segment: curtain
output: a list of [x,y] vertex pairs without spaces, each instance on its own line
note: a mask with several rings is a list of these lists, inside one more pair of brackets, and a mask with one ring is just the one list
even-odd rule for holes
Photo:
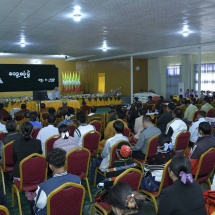
[[166,98],[168,98],[172,95],[178,95],[178,83],[181,82],[181,66],[170,66],[166,68]]
[[[201,90],[206,91],[208,90],[213,91],[215,87],[215,63],[209,63],[205,64],[201,64]],[[195,90],[198,91],[198,64],[194,64],[194,73],[195,77],[194,78],[194,82]]]

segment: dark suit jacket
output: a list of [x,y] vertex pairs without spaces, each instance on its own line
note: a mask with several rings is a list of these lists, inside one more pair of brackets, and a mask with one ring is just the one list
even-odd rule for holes
[[12,174],[13,177],[20,177],[19,169],[19,165],[22,160],[23,159],[30,155],[34,153],[37,153],[42,154],[41,141],[36,139],[30,138],[32,139],[26,140],[23,137],[13,142],[13,158],[15,165]]
[[165,113],[161,115],[156,124],[157,126],[161,131],[161,133],[165,133],[166,127],[169,122],[173,119],[172,116],[172,111]]

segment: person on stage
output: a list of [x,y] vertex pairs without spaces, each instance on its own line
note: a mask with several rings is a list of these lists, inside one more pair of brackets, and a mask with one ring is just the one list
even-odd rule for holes
[[60,94],[58,88],[59,87],[55,87],[53,91],[52,92],[52,98],[53,100],[57,100],[60,99]]

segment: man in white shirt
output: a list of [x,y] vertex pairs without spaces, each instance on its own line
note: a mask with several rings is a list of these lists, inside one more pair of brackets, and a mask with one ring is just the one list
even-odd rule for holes
[[36,139],[37,139],[41,140],[43,155],[45,155],[45,143],[47,139],[54,135],[59,135],[58,128],[54,127],[54,124],[56,120],[56,117],[53,115],[49,115],[47,119],[48,126],[45,127],[40,130],[38,134]]
[[106,142],[103,150],[101,155],[103,159],[100,165],[99,169],[103,172],[107,171],[108,165],[109,167],[110,155],[110,151],[112,146],[119,141],[127,141],[128,143],[128,138],[122,134],[122,133],[124,129],[124,125],[120,120],[116,120],[113,124],[113,126],[115,133],[114,137],[109,138]]
[[90,131],[94,131],[96,130],[94,126],[86,123],[86,115],[82,112],[80,112],[76,114],[76,119],[77,117],[78,124],[80,124],[76,130],[74,132],[74,138],[78,139],[79,140],[79,144],[77,145],[82,146],[82,141],[83,137],[86,133]]
[[206,122],[205,116],[206,118],[206,112],[204,111],[199,111],[197,118],[197,121],[192,123],[191,127],[189,128],[189,132],[191,133],[189,146],[192,147],[193,147],[193,146],[197,141],[197,140],[200,136],[198,131],[199,125],[202,122]]
[[7,133],[6,126],[5,125],[1,123],[2,121],[2,114],[0,114],[0,128],[0,132]]

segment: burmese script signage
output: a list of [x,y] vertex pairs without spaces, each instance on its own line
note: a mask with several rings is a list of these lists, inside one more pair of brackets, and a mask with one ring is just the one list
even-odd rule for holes
[[35,64],[37,65],[31,64],[0,64],[0,92],[22,91],[27,91],[48,90],[52,90],[55,88],[54,87],[58,86],[58,68],[54,65],[41,65]]

